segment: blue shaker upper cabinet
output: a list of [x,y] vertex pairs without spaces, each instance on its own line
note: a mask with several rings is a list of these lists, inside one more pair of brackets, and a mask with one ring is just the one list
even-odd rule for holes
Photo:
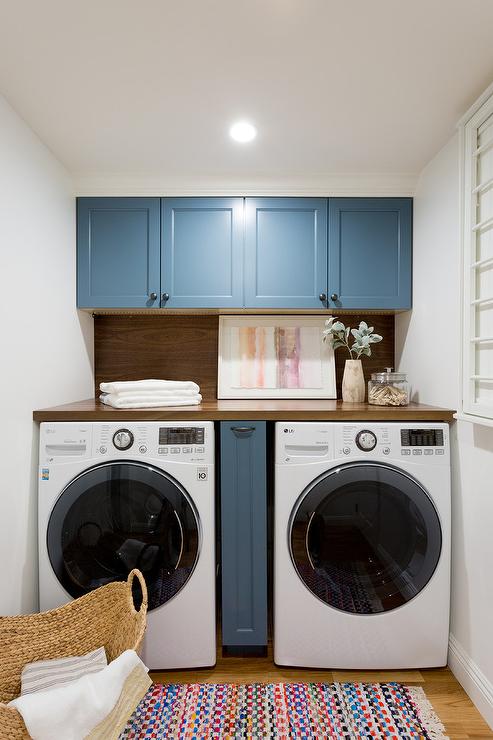
[[412,198],[331,198],[329,202],[329,245],[328,288],[329,308],[407,309],[411,307],[412,259]]
[[142,308],[159,306],[160,274],[160,198],[141,198],[99,197],[95,198],[79,198],[77,204],[77,305],[82,308]]
[[327,285],[327,200],[304,198],[246,198],[245,275],[245,306],[255,308],[324,308]]
[[161,273],[162,306],[173,308],[188,308],[241,307],[243,303],[243,198],[167,198],[162,200],[162,235],[163,253]]

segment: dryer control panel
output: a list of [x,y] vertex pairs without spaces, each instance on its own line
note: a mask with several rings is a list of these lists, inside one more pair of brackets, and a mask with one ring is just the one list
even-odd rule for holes
[[422,462],[426,457],[426,463],[441,464],[449,454],[448,440],[449,436],[448,424],[438,424],[424,423],[419,425],[415,424],[390,423],[386,424],[339,424],[335,433],[335,449],[336,457],[364,459],[368,457],[375,459],[400,461],[411,458],[413,462]]
[[405,424],[401,423],[329,422],[325,423],[303,422],[288,423],[279,421],[276,425],[276,463],[281,464],[304,464],[323,460],[368,459],[403,461],[407,459],[413,462],[431,464],[447,464],[449,457],[449,429],[447,424],[415,423]]

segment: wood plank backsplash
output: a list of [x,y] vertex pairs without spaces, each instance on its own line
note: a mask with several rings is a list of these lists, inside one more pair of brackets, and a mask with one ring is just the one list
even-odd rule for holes
[[[151,316],[147,315],[102,315],[94,317],[95,371],[95,393],[97,397],[100,382],[122,380],[137,380],[147,378],[163,378],[173,380],[195,380],[200,386],[204,400],[214,400],[217,396],[217,352],[219,317],[215,315],[162,315]],[[370,316],[353,314],[343,316],[342,320],[346,325],[357,326],[361,320],[370,320],[376,331],[384,337],[382,342],[372,347],[372,357],[362,359],[366,381],[372,373],[388,367],[394,367],[395,358],[394,339],[394,315],[374,314]],[[340,349],[335,352],[338,398],[341,394],[341,383],[347,352]]]

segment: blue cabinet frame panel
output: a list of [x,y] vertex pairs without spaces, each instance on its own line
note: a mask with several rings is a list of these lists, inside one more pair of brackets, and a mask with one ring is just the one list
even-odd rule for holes
[[327,291],[327,200],[306,198],[245,198],[246,231],[245,238],[245,307],[258,308],[285,308],[300,309],[325,307],[319,296]]
[[242,198],[164,198],[162,202],[162,240],[163,250],[161,274],[161,291],[169,296],[161,305],[172,308],[190,308],[241,307],[243,303],[243,237],[244,219]]
[[221,500],[222,600],[222,639],[224,647],[259,647],[267,645],[267,511],[266,488],[266,422],[241,421],[220,423],[221,476],[220,494]]
[[146,308],[159,306],[160,276],[160,198],[144,198],[98,197],[94,198],[79,198],[77,202],[77,306],[83,308]]
[[[330,198],[329,203],[329,245],[328,286],[329,308],[411,309],[412,261],[412,198]],[[337,301],[330,300],[332,293],[337,295]]]

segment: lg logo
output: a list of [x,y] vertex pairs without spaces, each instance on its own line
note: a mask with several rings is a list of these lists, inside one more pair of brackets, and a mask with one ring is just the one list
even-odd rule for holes
[[206,468],[197,468],[197,480],[200,481],[207,481],[208,479],[208,469]]
[[284,433],[289,434],[290,434],[294,433],[294,429],[292,428],[284,428]]

